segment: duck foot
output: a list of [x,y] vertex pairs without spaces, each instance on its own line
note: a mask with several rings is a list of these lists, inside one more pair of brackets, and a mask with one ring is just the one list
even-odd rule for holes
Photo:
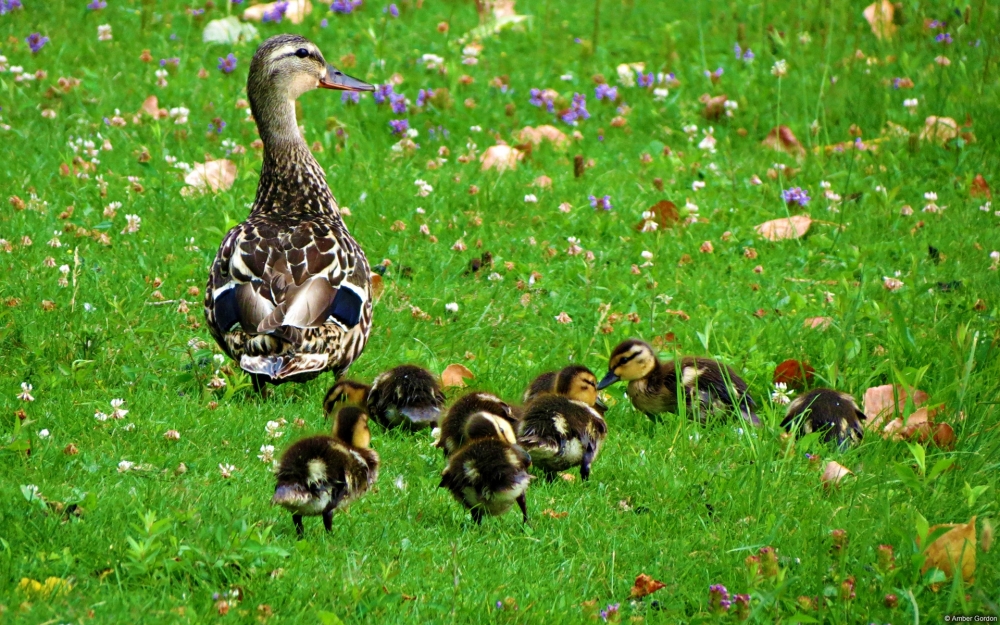
[[267,399],[269,395],[269,391],[267,387],[267,376],[264,375],[251,373],[250,376],[253,388],[254,391],[258,394],[259,398],[263,401]]
[[325,530],[328,532],[332,532],[332,521],[334,509],[332,505],[326,508],[323,512],[322,516]]
[[478,507],[473,507],[470,511],[473,519],[477,525],[481,525],[484,514],[482,509]]
[[302,519],[302,515],[298,514],[293,514],[292,517],[293,523],[295,527],[297,536],[299,540],[303,539],[304,535],[304,529]]
[[523,524],[528,524],[528,518],[526,502],[526,495],[527,494],[523,493],[515,499],[522,512],[523,520]]

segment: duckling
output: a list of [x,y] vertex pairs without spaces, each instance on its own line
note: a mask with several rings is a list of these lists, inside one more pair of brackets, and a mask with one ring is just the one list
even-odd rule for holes
[[599,412],[585,403],[557,395],[546,394],[538,397],[525,407],[524,415],[518,426],[518,444],[528,452],[534,465],[539,466],[545,473],[548,480],[553,480],[557,472],[579,465],[581,478],[585,481],[589,479],[591,464],[595,460],[607,433],[607,425]]
[[537,397],[544,394],[551,394],[560,395],[596,408],[603,414],[608,408],[599,400],[597,393],[597,379],[595,374],[587,367],[580,365],[570,365],[558,371],[543,373],[531,382],[523,397],[523,402],[527,404]]
[[465,395],[455,402],[441,420],[439,436],[436,446],[442,449],[446,459],[457,451],[466,441],[465,431],[467,423],[472,415],[479,413],[497,416],[515,428],[519,417],[515,409],[495,395],[482,392],[473,392]]
[[521,510],[523,522],[527,523],[526,491],[532,477],[526,470],[531,464],[531,457],[516,444],[512,427],[505,419],[492,414],[477,412],[469,417],[462,429],[469,441],[451,456],[443,472],[439,487],[448,489],[457,501],[469,509],[476,523],[481,524],[484,515],[498,516],[507,512],[516,501]]
[[729,367],[709,358],[684,357],[680,361],[680,379],[675,361],[660,362],[650,344],[631,338],[619,344],[612,352],[609,363],[609,371],[597,386],[598,391],[620,380],[628,381],[628,395],[635,408],[651,416],[665,412],[678,412],[677,386],[684,388],[686,409],[704,421],[707,414],[738,408],[743,418],[754,425],[759,425],[759,419],[753,411],[755,405],[747,390],[747,384]]
[[370,386],[351,380],[339,380],[328,392],[324,400],[324,409],[328,415],[334,406],[342,402],[367,409],[376,422],[387,429],[404,426],[414,429],[429,427],[438,422],[445,398],[435,378],[428,370],[412,365],[401,365],[379,375]]
[[299,537],[303,535],[302,517],[322,515],[325,531],[331,531],[333,511],[344,508],[367,491],[376,482],[379,465],[379,456],[370,446],[371,435],[368,426],[368,416],[362,409],[352,406],[341,408],[335,419],[332,436],[322,435],[305,438],[294,443],[283,454],[276,474],[277,483],[271,504],[279,505],[292,512],[292,519]]
[[815,431],[825,431],[824,438],[826,442],[836,441],[842,449],[862,440],[864,432],[862,421],[867,417],[859,408],[851,395],[828,388],[817,388],[796,398],[789,404],[787,412],[781,426],[790,432],[796,429],[802,434],[809,434]]
[[285,34],[269,38],[259,46],[251,62],[247,82],[247,97],[263,143],[263,162],[255,198],[248,218],[225,234],[210,270],[205,297],[205,315],[210,332],[223,351],[250,375],[255,389],[264,396],[267,384],[305,381],[331,369],[339,377],[363,352],[372,324],[372,291],[369,265],[363,249],[347,230],[323,170],[303,138],[296,119],[295,102],[299,96],[318,87],[346,91],[374,91],[374,86],[346,75],[328,64],[317,46],[299,35]]

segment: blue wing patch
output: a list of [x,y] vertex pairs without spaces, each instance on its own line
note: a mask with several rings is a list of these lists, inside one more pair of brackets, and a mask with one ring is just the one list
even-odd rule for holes
[[337,293],[330,308],[329,316],[334,318],[349,328],[355,326],[359,323],[361,318],[363,301],[359,295],[350,289],[342,286],[337,291]]
[[239,323],[238,311],[235,288],[228,288],[214,300],[214,309],[216,326],[220,333],[227,333],[235,324]]

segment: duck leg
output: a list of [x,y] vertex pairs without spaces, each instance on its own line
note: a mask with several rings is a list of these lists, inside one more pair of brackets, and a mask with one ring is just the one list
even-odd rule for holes
[[267,376],[261,374],[249,373],[254,391],[259,395],[261,400],[266,400],[269,395],[266,382]]
[[591,441],[587,441],[586,449],[581,460],[580,473],[582,481],[586,481],[589,479],[591,466],[596,452],[595,444]]
[[328,532],[332,532],[332,521],[334,509],[333,502],[324,509],[322,516],[325,530]]
[[526,495],[527,494],[523,493],[517,497],[516,500],[522,512],[523,518],[523,523],[528,524],[528,518],[526,502]]
[[304,535],[304,529],[301,514],[293,514],[292,517],[293,523],[295,527],[298,539],[302,539]]
[[473,519],[477,525],[481,525],[484,514],[482,508],[477,506],[470,509],[471,514]]

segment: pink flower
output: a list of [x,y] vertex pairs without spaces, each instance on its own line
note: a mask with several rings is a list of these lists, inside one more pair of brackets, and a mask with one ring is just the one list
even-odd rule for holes
[[893,292],[898,290],[902,288],[904,284],[901,280],[892,277],[884,276],[883,279],[883,284],[886,289]]
[[559,313],[559,315],[555,317],[555,320],[560,323],[565,324],[571,323],[572,321],[571,317],[564,311]]

